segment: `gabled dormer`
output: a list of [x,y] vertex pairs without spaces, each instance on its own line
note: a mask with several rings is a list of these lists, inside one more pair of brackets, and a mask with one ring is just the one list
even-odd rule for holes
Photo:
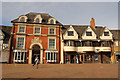
[[104,29],[101,34],[102,34],[100,37],[101,40],[113,40],[113,35],[107,27],[104,27]]
[[97,36],[93,28],[89,26],[88,27],[84,32],[82,35],[82,39],[85,40],[95,40]]
[[65,39],[68,40],[69,39],[70,40],[74,40],[78,39],[78,35],[74,28],[73,28],[71,24],[70,26],[63,35],[64,41]]
[[36,17],[34,19],[34,23],[42,23],[42,19],[41,15],[36,15]]
[[27,16],[23,15],[21,15],[18,20],[18,22],[27,22],[27,18],[28,20]]

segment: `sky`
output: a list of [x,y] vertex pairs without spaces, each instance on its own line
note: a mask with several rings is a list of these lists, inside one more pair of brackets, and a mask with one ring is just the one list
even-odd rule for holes
[[69,24],[76,25],[90,25],[90,21],[93,16],[94,20],[95,18],[96,26],[106,26],[110,29],[118,29],[118,2],[9,2],[5,1],[7,2],[2,2],[2,24],[0,25],[12,26],[11,21],[17,18],[21,15],[24,15],[30,12],[41,13],[48,13],[52,16],[54,17],[60,22],[64,25],[71,25]]

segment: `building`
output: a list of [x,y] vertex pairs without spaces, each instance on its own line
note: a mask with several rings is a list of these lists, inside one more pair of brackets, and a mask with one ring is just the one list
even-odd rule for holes
[[61,30],[62,24],[59,22],[53,17],[48,14],[44,13],[27,13],[29,14],[19,16],[18,18],[10,22],[13,24],[12,28],[11,43],[10,62],[13,63],[27,63],[31,64],[33,63],[36,56],[38,56],[40,61],[40,64],[51,63],[59,63],[61,59],[60,60],[61,53],[60,55],[61,51],[60,49],[61,47],[61,42],[60,44],[61,38]]
[[11,30],[11,26],[0,26],[1,30],[0,28],[1,37],[0,35],[1,39],[0,44],[1,48],[0,52],[1,50],[1,57],[2,57],[0,62],[4,63],[8,63],[9,61],[9,43]]
[[63,62],[67,64],[72,63],[110,63],[111,49],[111,45],[113,40],[113,36],[110,30],[106,27],[95,26],[95,20],[92,18],[91,22],[90,20],[90,25],[64,25],[62,28],[62,37],[61,48],[62,52],[61,50],[61,56],[62,54],[63,58],[60,58],[64,60]]
[[113,35],[113,39],[114,41],[112,47],[112,52],[111,59],[112,63],[116,63],[120,62],[120,37],[119,33],[120,35],[120,30],[109,30],[111,31]]

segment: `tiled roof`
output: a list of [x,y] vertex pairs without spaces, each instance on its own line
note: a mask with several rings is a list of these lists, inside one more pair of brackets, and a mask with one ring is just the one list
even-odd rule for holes
[[[100,39],[100,35],[101,36],[103,32],[105,27],[100,26],[96,26],[95,30],[92,26],[89,25],[72,25],[72,26],[74,29],[78,34],[80,39],[81,39],[81,37],[88,27],[89,26],[90,26],[90,28],[94,31],[97,36],[98,39]],[[62,33],[63,35],[66,31],[70,26],[71,25],[64,25],[62,28]]]
[[120,40],[120,30],[109,30],[111,31],[113,35],[113,39],[118,40]]
[[[50,18],[55,18],[51,16],[49,14],[46,14],[46,13],[29,13],[24,16],[27,16],[28,19],[27,19],[27,22],[26,23],[33,23],[34,19],[37,15],[40,15],[42,19],[42,23],[41,24],[48,24],[48,21]],[[19,20],[19,18],[16,19],[10,22],[13,22],[13,23],[19,23],[18,19]],[[63,25],[59,21],[56,20],[56,25]],[[21,16],[22,16],[22,15]],[[40,24],[40,23],[39,24]]]

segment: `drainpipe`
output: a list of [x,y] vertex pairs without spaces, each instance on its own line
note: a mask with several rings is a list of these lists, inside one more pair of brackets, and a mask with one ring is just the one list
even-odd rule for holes
[[11,58],[12,48],[13,40],[15,29],[15,23],[13,23],[13,28],[14,26],[13,30],[13,34],[11,35],[10,48],[10,52],[9,63],[11,63]]
[[59,64],[60,62],[60,24],[59,26]]

